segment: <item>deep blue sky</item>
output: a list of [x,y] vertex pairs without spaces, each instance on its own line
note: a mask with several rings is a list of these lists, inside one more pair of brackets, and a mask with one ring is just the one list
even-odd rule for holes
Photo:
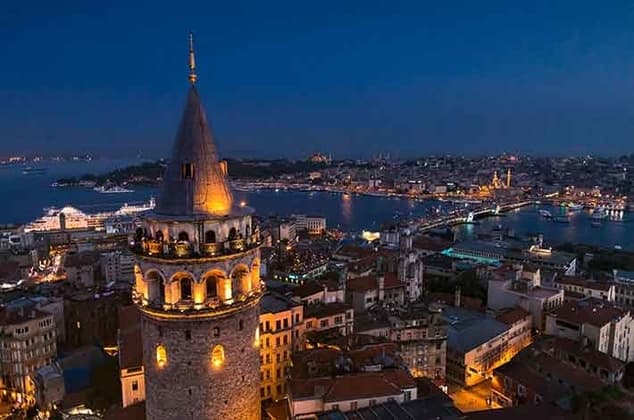
[[40,0],[3,2],[0,12],[0,153],[19,152],[85,151],[120,155],[138,150],[155,157],[168,153],[187,91],[187,31],[195,32],[200,89],[222,153],[234,156],[301,156],[316,151],[333,152],[335,157],[366,156],[382,151],[404,156],[438,153],[482,154],[507,151],[539,154],[634,153],[634,2],[559,1],[391,1],[281,2],[177,1],[129,2]]

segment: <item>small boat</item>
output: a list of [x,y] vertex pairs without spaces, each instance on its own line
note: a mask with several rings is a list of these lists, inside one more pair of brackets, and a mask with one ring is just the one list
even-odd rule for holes
[[552,214],[548,210],[542,209],[541,209],[539,211],[540,216],[547,218],[552,218]]
[[568,209],[572,211],[577,211],[582,210],[584,209],[584,205],[580,204],[572,203],[572,202],[568,204]]
[[22,174],[27,175],[40,175],[46,173],[48,170],[48,168],[37,167],[33,167],[27,166],[29,167],[25,167],[22,171]]

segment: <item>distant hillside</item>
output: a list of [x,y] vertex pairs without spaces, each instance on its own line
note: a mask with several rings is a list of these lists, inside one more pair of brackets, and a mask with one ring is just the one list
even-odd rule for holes
[[[230,178],[239,179],[265,179],[278,177],[286,174],[303,173],[325,168],[326,164],[303,161],[276,160],[268,161],[259,161],[237,160],[227,159],[228,169]],[[99,175],[95,174],[86,174],[80,177],[71,177],[58,179],[56,183],[66,186],[78,185],[82,181],[94,181],[97,185],[101,185],[110,183],[120,185],[125,183],[130,184],[155,184],[160,182],[166,165],[166,161],[156,161],[130,166]]]

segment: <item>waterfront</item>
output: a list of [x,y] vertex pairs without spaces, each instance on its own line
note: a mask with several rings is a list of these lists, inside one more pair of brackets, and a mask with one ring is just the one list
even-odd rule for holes
[[[23,175],[21,166],[4,167],[0,172],[0,190],[4,204],[0,209],[0,223],[25,223],[41,216],[45,207],[71,205],[75,206],[86,212],[96,212],[102,210],[113,210],[126,203],[146,201],[157,194],[157,188],[134,186],[134,193],[112,194],[100,194],[88,188],[51,188],[50,183],[62,176],[80,175],[89,172],[102,172],[131,163],[127,161],[100,160],[91,162],[72,162],[47,164],[49,171],[41,175]],[[346,195],[324,192],[311,192],[262,190],[250,192],[235,191],[236,199],[256,208],[261,216],[297,213],[321,214],[327,217],[329,226],[348,231],[378,230],[383,223],[393,221],[398,217],[419,216],[427,214],[431,207],[449,207],[450,203],[441,203],[434,200],[422,202],[396,198],[355,195]],[[556,223],[539,215],[538,208],[547,208],[555,215],[560,209],[549,206],[530,206],[498,216],[480,220],[478,225],[463,225],[455,228],[462,239],[472,237],[476,232],[494,229],[500,225],[504,228],[511,228],[518,235],[543,233],[546,241],[552,244],[566,242],[584,243],[609,247],[617,245],[629,250],[634,250],[634,225],[631,213],[625,213],[621,220],[605,220],[600,227],[591,227],[591,215],[587,211],[573,212],[568,224]]]

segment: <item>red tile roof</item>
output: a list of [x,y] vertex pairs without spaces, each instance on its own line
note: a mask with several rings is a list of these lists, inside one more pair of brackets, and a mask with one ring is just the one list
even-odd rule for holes
[[384,276],[384,288],[387,289],[395,288],[404,286],[404,285],[398,278],[398,277],[397,273],[385,273]]
[[603,368],[611,372],[618,371],[625,368],[625,363],[615,358],[588,346],[584,347],[578,342],[568,338],[560,337],[553,337],[551,342],[555,351],[559,350],[568,354],[573,355],[578,359],[583,359],[587,363],[595,366],[599,368]]
[[375,275],[371,275],[367,276],[363,276],[347,280],[347,290],[361,292],[376,289],[377,287],[377,280]]
[[575,276],[560,276],[556,281],[561,284],[573,285],[591,289],[596,290],[608,291],[612,286],[612,284],[605,282],[600,282],[579,277]]
[[409,373],[401,369],[387,369],[380,372],[363,372],[324,378],[294,379],[290,380],[290,394],[292,399],[321,398],[328,402],[356,400],[354,399],[394,396],[401,394],[403,390],[416,387],[416,383]]
[[372,373],[361,373],[337,377],[333,380],[329,389],[324,397],[324,401],[345,401],[363,398],[367,398],[398,395],[402,392],[400,387],[388,380],[384,375]]
[[626,311],[621,308],[603,301],[592,299],[567,303],[555,310],[552,314],[558,318],[574,323],[582,324],[585,323],[596,326],[601,327],[608,323],[625,315]]

